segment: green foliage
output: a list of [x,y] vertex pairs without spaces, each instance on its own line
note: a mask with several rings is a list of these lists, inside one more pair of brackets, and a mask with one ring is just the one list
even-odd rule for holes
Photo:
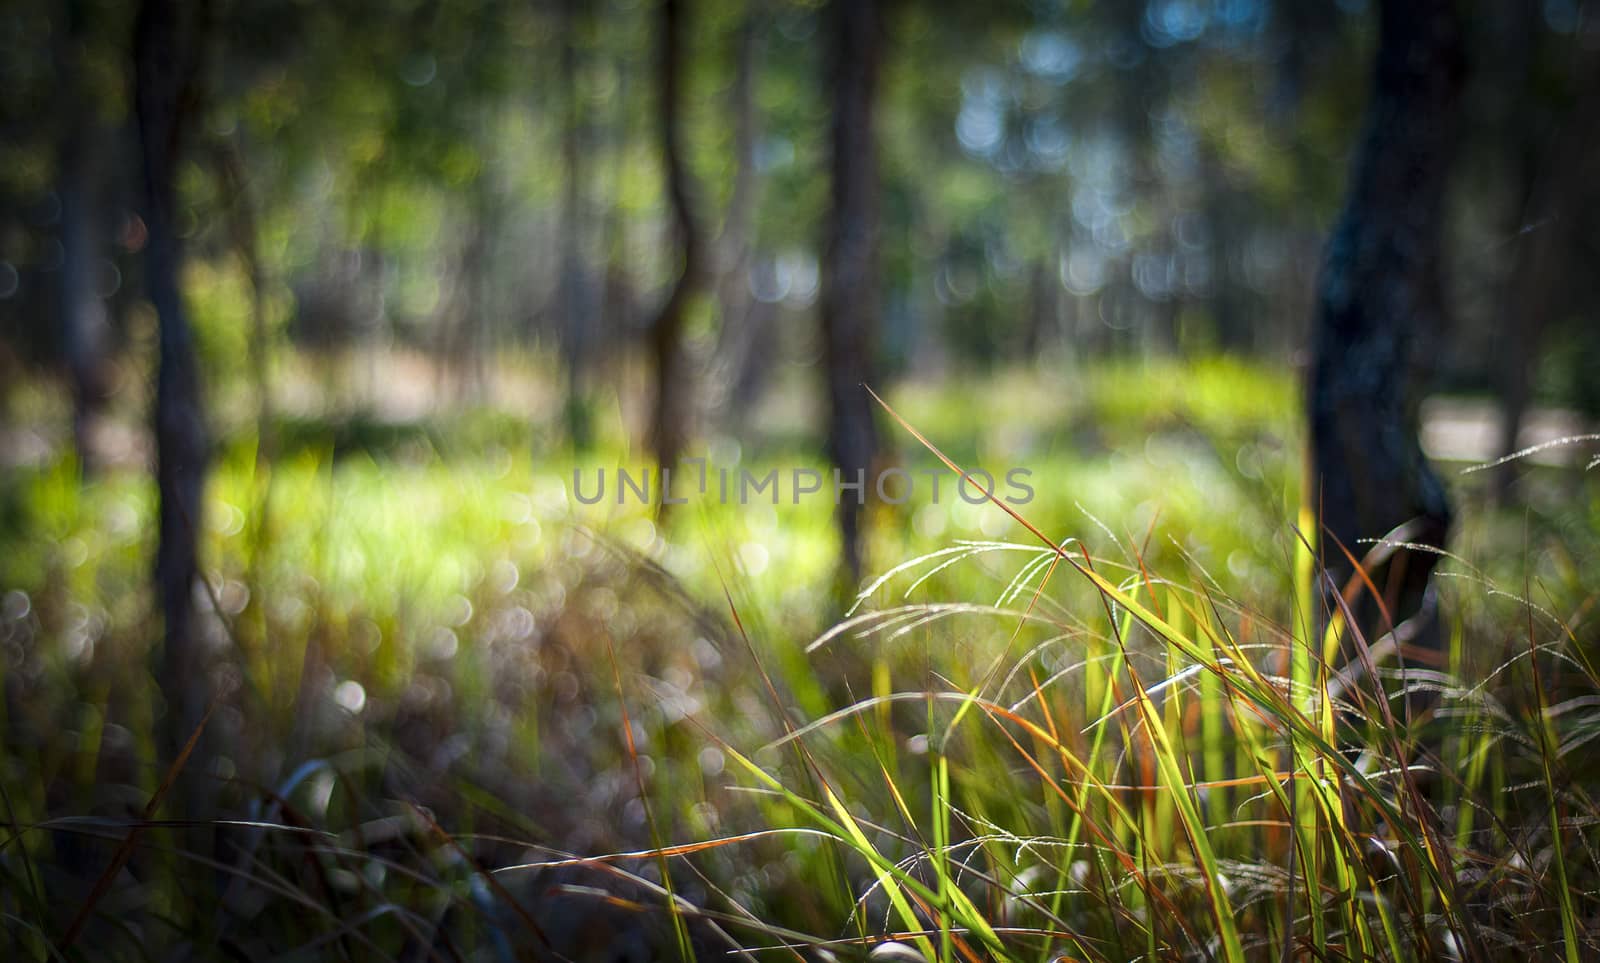
[[[31,957],[164,959],[188,943],[236,958],[482,958],[614,956],[639,943],[688,957],[780,943],[845,958],[891,937],[927,959],[1491,959],[1528,946],[1574,959],[1596,951],[1594,559],[1600,556],[1600,509],[1590,473],[1528,470],[1518,512],[1495,512],[1467,476],[1458,555],[1443,567],[1451,644],[1430,720],[1390,725],[1375,698],[1329,701],[1301,504],[1299,388],[1288,371],[1210,351],[1284,355],[1295,344],[1321,232],[1336,212],[1374,34],[1354,3],[892,5],[878,114],[884,358],[900,380],[887,397],[962,466],[1031,471],[1026,522],[954,494],[870,508],[869,561],[884,577],[845,613],[828,500],[730,505],[704,496],[671,511],[571,497],[574,470],[647,471],[627,430],[641,320],[676,274],[658,149],[657,4],[262,0],[212,10],[180,193],[185,285],[219,443],[203,516],[205,681],[224,693],[205,770],[230,818],[209,857],[172,823],[137,820],[162,782],[152,737],[168,700],[151,672],[160,625],[148,591],[157,507],[140,463],[154,325],[138,283],[137,157],[129,137],[131,4],[21,0],[0,16],[0,359],[5,437],[62,449],[70,416],[38,377],[11,378],[11,356],[51,358],[67,128],[83,118],[102,214],[94,269],[122,376],[109,427],[132,439],[96,478],[64,458],[4,454],[0,524],[0,920]],[[695,305],[688,352],[713,382],[746,364],[773,389],[706,424],[713,469],[822,472],[809,394],[817,253],[830,196],[826,3],[691,3],[684,138],[697,209],[721,261],[737,168],[733,85],[743,27],[754,31],[754,199],[745,285],[772,310],[773,341],[738,357],[738,303]],[[1521,211],[1553,135],[1586,119],[1580,35],[1548,4],[1482,11],[1452,254],[1461,337],[1439,357],[1456,385],[1487,386],[1505,323],[1501,285],[1530,229]],[[1538,400],[1596,411],[1589,277],[1567,266],[1554,294]],[[384,394],[388,349],[426,356],[433,387]],[[598,438],[573,454],[550,414],[563,384]],[[259,320],[233,219],[247,205],[265,281]],[[256,437],[252,354],[263,347],[277,407]],[[560,371],[541,360],[583,329],[595,370]],[[1577,182],[1553,189],[1574,238],[1590,235]],[[938,460],[902,438],[891,460],[923,484]],[[242,159],[242,184],[220,186],[211,155],[224,144]],[[79,907],[94,911],[80,944],[58,945]],[[95,882],[135,828],[128,866]],[[429,404],[449,383],[464,402],[444,413]],[[571,281],[587,299],[578,319],[560,297]]]

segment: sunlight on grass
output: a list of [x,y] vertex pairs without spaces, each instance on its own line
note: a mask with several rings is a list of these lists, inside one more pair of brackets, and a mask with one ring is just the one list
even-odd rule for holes
[[[238,749],[212,769],[255,829],[235,828],[237,894],[221,910],[229,919],[297,926],[306,941],[344,939],[354,906],[406,908],[364,918],[361,940],[392,956],[420,926],[529,947],[570,939],[557,920],[564,899],[648,928],[684,956],[779,945],[843,957],[892,941],[924,959],[1494,959],[1525,945],[1579,959],[1597,880],[1589,853],[1600,810],[1574,775],[1593,763],[1600,679],[1591,668],[1597,502],[1529,511],[1523,549],[1445,562],[1451,646],[1445,671],[1409,673],[1437,702],[1417,727],[1388,723],[1372,681],[1333,700],[1301,511],[1291,384],[1232,361],[1176,373],[1136,366],[1057,383],[1072,403],[1003,418],[992,436],[959,433],[993,391],[1019,398],[1020,372],[931,395],[906,385],[891,398],[934,441],[945,427],[952,458],[1029,467],[1038,496],[1017,510],[1050,544],[992,505],[923,501],[873,508],[872,579],[851,607],[830,604],[835,546],[828,501],[734,504],[698,498],[662,518],[635,502],[580,505],[569,490],[574,469],[643,468],[622,454],[528,460],[491,425],[470,454],[391,434],[379,442],[305,440],[260,475],[249,443],[226,448],[209,491],[206,543],[213,672],[240,685],[216,719]],[[152,616],[143,602],[153,506],[144,477],[124,472],[81,486],[70,464],[13,474],[4,492],[3,637],[12,733],[64,728],[66,738],[8,741],[8,769],[47,775],[5,785],[13,838],[0,865],[14,894],[50,861],[100,854],[158,782],[142,737],[163,702],[146,667]],[[159,825],[131,865],[175,888],[194,876]],[[723,448],[714,458],[755,471],[823,466],[813,455]],[[913,471],[940,463],[903,434],[898,462]],[[1467,544],[1499,544],[1491,531],[1469,530]]]

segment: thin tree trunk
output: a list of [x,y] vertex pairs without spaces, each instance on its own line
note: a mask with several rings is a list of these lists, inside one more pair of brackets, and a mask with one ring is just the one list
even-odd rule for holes
[[464,228],[449,293],[439,313],[441,363],[438,378],[450,379],[453,399],[457,405],[482,404],[489,396],[489,379],[487,365],[487,312],[484,277],[489,248],[489,220],[492,215],[492,206],[481,176],[475,184],[470,220]]
[[586,449],[592,441],[585,400],[593,318],[586,309],[583,272],[582,188],[583,174],[582,112],[577,43],[577,33],[581,0],[564,0],[561,7],[561,39],[560,64],[565,110],[562,134],[564,185],[560,218],[563,252],[559,285],[559,308],[561,312],[561,342],[567,381],[565,417],[569,442],[578,450]]
[[692,413],[689,401],[692,391],[683,349],[683,329],[689,308],[701,290],[705,265],[700,232],[692,211],[689,181],[681,145],[681,120],[683,68],[683,39],[686,34],[682,0],[664,0],[661,9],[658,70],[661,87],[660,128],[661,148],[675,238],[682,260],[680,273],[669,296],[650,328],[656,380],[655,400],[649,442],[661,468],[674,467],[683,450]]
[[155,421],[159,501],[159,543],[155,580],[165,624],[163,653],[158,678],[168,702],[163,737],[165,755],[172,760],[200,723],[210,698],[208,673],[196,634],[193,599],[198,574],[197,547],[208,448],[194,346],[179,287],[180,243],[175,230],[176,170],[187,115],[193,57],[175,0],[144,0],[138,15],[135,40],[136,110],[144,174],[144,213],[149,234],[144,253],[149,295],[158,315],[159,342]]
[[1211,268],[1211,293],[1210,306],[1213,316],[1216,348],[1229,353],[1248,353],[1256,346],[1252,343],[1254,333],[1246,302],[1246,294],[1233,275],[1229,255],[1245,232],[1238,229],[1235,210],[1240,201],[1229,188],[1221,159],[1213,149],[1202,152],[1202,164],[1206,172],[1203,199],[1203,210],[1209,234],[1209,255]]
[[[491,157],[474,186],[473,246],[466,269],[472,312],[471,327],[472,375],[476,390],[476,401],[481,404],[495,404],[496,372],[493,362],[497,355],[497,335],[495,322],[498,305],[495,295],[494,253],[498,248],[502,231],[503,211],[499,202],[505,194],[491,179],[490,171],[496,169]],[[487,154],[493,150],[491,141],[485,138],[483,148]]]
[[71,382],[73,407],[73,437],[81,474],[92,476],[97,466],[91,438],[91,426],[107,392],[103,335],[104,319],[95,287],[95,220],[91,211],[91,179],[88,172],[89,163],[82,142],[86,132],[80,129],[70,133],[62,149],[59,189],[62,254],[59,290],[62,346]]
[[210,146],[219,191],[223,200],[230,243],[244,267],[249,288],[250,316],[249,361],[256,392],[256,445],[253,469],[259,496],[252,514],[252,546],[245,578],[251,589],[244,622],[253,626],[252,644],[264,647],[269,634],[262,577],[266,553],[272,540],[273,499],[271,467],[276,453],[276,434],[272,422],[274,409],[270,383],[270,335],[267,322],[266,273],[259,254],[257,220],[239,149],[230,139],[216,139]]
[[[604,128],[607,141],[611,148],[611,158],[604,175],[608,189],[602,191],[606,201],[599,215],[596,274],[595,321],[596,330],[594,341],[597,358],[606,359],[616,356],[618,343],[635,328],[635,308],[629,269],[628,244],[629,232],[626,217],[619,201],[627,171],[627,145],[630,135],[628,103],[633,85],[632,60],[623,56],[613,57],[613,67],[617,77],[613,108]],[[597,365],[596,376],[609,377],[609,372],[602,373],[603,365]]]
[[[1369,549],[1362,539],[1384,538],[1404,526],[1403,541],[1442,548],[1452,519],[1446,491],[1421,452],[1411,380],[1415,337],[1440,328],[1444,314],[1438,268],[1446,175],[1454,147],[1464,63],[1454,0],[1383,0],[1374,84],[1341,216],[1328,242],[1317,294],[1310,410],[1314,506],[1321,512],[1324,563],[1341,588],[1352,573],[1338,542],[1360,559]],[[1396,640],[1436,649],[1439,635],[1429,583],[1438,555],[1398,548],[1378,555],[1370,573],[1395,627],[1421,614]],[[1374,644],[1391,626],[1366,594],[1355,612],[1366,639]]]
[[245,177],[243,162],[236,145],[226,140],[216,140],[211,147],[219,186],[223,191],[230,243],[243,263],[249,288],[250,314],[249,360],[256,391],[258,443],[257,448],[257,471],[271,462],[273,444],[271,420],[273,407],[269,375],[269,337],[265,300],[267,283],[259,252],[255,207]]
[[1057,332],[1058,309],[1060,286],[1053,267],[1057,259],[1052,250],[1051,255],[1034,260],[1029,272],[1027,313],[1021,346],[1023,361],[1030,361],[1038,357],[1048,338]]
[[[820,309],[828,401],[828,449],[833,462],[847,483],[870,474],[879,443],[874,411],[864,385],[871,380],[879,304],[876,246],[878,233],[878,174],[874,119],[885,30],[879,0],[835,0],[831,7],[833,48],[830,66],[833,88],[831,180],[832,200],[824,242]],[[837,507],[844,561],[852,578],[859,580],[862,568],[861,529],[862,505],[847,491]]]
[[62,252],[59,292],[61,344],[72,386],[74,443],[82,475],[92,475],[97,465],[90,437],[91,424],[108,391],[105,354],[103,309],[95,289],[96,220],[93,209],[92,123],[82,88],[82,48],[86,17],[81,2],[65,4],[66,27],[55,51],[64,126],[57,157]]
[[[722,228],[715,243],[718,303],[721,317],[718,351],[719,361],[731,372],[738,372],[759,340],[752,324],[760,318],[753,310],[749,282],[750,258],[750,238],[757,199],[755,149],[757,134],[754,90],[757,42],[757,12],[750,10],[737,31],[735,72],[728,105],[734,119],[734,179]],[[728,401],[737,376],[723,379],[724,401]]]

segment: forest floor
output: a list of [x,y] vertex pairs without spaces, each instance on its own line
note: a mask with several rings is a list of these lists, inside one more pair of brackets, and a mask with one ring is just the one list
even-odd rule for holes
[[[1493,506],[1484,474],[1445,473],[1461,518],[1439,583],[1449,620],[1447,670],[1423,678],[1441,703],[1425,743],[1363,701],[1348,706],[1374,767],[1356,771],[1321,704],[1307,594],[1313,562],[1299,536],[1302,433],[1293,372],[1223,359],[1107,363],[1081,372],[1013,370],[893,386],[890,403],[962,464],[1028,466],[1039,492],[1021,511],[1064,555],[989,504],[878,505],[869,513],[868,586],[839,585],[831,504],[694,504],[663,520],[645,505],[577,505],[567,491],[575,469],[639,463],[613,404],[587,453],[560,444],[552,383],[529,365],[491,405],[432,412],[454,390],[414,357],[369,383],[391,401],[320,393],[335,371],[291,376],[279,387],[278,456],[261,471],[248,391],[217,400],[220,442],[208,490],[202,622],[220,702],[202,772],[240,825],[215,827],[233,884],[209,904],[211,859],[143,812],[163,780],[152,736],[166,699],[150,658],[159,632],[149,600],[154,493],[138,453],[84,484],[64,453],[65,406],[52,386],[18,393],[11,423],[36,423],[42,459],[0,472],[0,777],[20,845],[0,846],[0,908],[41,956],[127,846],[127,869],[107,881],[85,945],[96,958],[136,937],[158,957],[223,925],[243,958],[310,958],[346,940],[350,957],[421,959],[428,945],[478,947],[473,959],[554,958],[609,960],[722,955],[713,924],[742,946],[812,945],[829,960],[899,933],[925,959],[1245,958],[1274,956],[1286,931],[1324,958],[1448,959],[1455,938],[1552,949],[1565,921],[1599,950],[1600,838],[1600,681],[1593,558],[1600,557],[1598,473],[1519,464],[1512,507]],[[715,458],[753,471],[824,464],[806,428],[806,371],[785,371],[741,446],[713,439]],[[1435,400],[1427,413],[1435,452],[1470,454],[1492,425],[1492,408]],[[684,934],[660,908],[666,882],[685,905],[707,909]],[[1394,781],[1408,757],[1443,781],[1426,792]],[[896,457],[911,471],[937,462],[898,431]],[[1553,434],[1571,427],[1544,413],[1530,422]]]

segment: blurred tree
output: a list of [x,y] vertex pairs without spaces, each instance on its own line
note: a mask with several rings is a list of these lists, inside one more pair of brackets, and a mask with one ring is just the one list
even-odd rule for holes
[[561,341],[566,371],[565,420],[569,442],[578,450],[586,449],[592,440],[585,393],[593,329],[599,318],[590,310],[584,277],[582,203],[585,168],[584,119],[579,64],[580,25],[584,5],[578,0],[562,0],[560,11],[561,38],[560,67],[564,111],[561,134],[562,163],[564,180],[561,211],[562,255],[559,282],[559,309],[562,315]]
[[194,607],[208,446],[194,345],[179,283],[182,253],[177,226],[177,172],[184,142],[196,106],[200,21],[191,10],[173,0],[143,0],[137,17],[134,42],[135,106],[143,169],[143,206],[148,235],[144,252],[149,297],[158,315],[158,369],[154,420],[160,509],[156,582],[165,628],[161,665],[157,676],[167,701],[164,735],[164,753],[170,761],[200,724],[210,699],[209,675],[196,629]]
[[[1454,150],[1464,59],[1455,0],[1385,0],[1379,5],[1380,29],[1374,77],[1362,135],[1353,162],[1344,209],[1328,241],[1317,293],[1310,400],[1313,500],[1328,538],[1322,552],[1327,569],[1341,588],[1352,573],[1339,544],[1360,559],[1367,549],[1362,539],[1388,538],[1442,548],[1452,519],[1445,488],[1429,466],[1418,441],[1412,346],[1417,334],[1440,326],[1443,318],[1439,263],[1446,178]],[[1372,551],[1371,579],[1382,594],[1383,615],[1368,592],[1356,610],[1360,629],[1371,644],[1394,625],[1397,641],[1437,648],[1440,632],[1429,578],[1439,556],[1427,551],[1380,547]]]
[[[878,157],[874,124],[886,28],[880,0],[833,0],[830,10],[832,101],[830,174],[831,200],[823,246],[820,311],[828,405],[828,451],[844,482],[862,481],[861,496],[872,487],[871,473],[879,444],[874,408],[864,385],[872,380],[880,298],[877,258],[878,233]],[[860,534],[862,503],[846,492],[839,497],[838,514],[844,562],[853,580],[859,580],[863,564]]]
[[94,169],[97,114],[84,87],[88,12],[84,0],[73,0],[63,6],[64,29],[59,31],[54,53],[58,76],[59,120],[61,127],[56,163],[62,257],[58,280],[61,341],[72,386],[74,442],[81,470],[87,475],[94,472],[97,463],[90,436],[91,421],[110,394],[112,376],[109,367],[105,308],[98,292],[100,220],[95,197],[97,180]]
[[735,421],[742,419],[754,397],[763,354],[770,352],[772,305],[752,297],[749,278],[753,263],[753,236],[760,192],[757,165],[758,114],[755,95],[758,49],[763,16],[759,0],[752,0],[735,32],[734,74],[726,105],[733,118],[734,175],[721,230],[714,243],[717,300],[720,314],[718,361],[724,375],[714,380],[721,392],[720,401],[730,408]]
[[659,465],[666,470],[676,466],[689,432],[692,413],[692,375],[685,363],[684,328],[689,313],[703,285],[706,266],[700,227],[695,217],[682,141],[685,16],[683,10],[685,0],[662,0],[658,41],[660,104],[658,117],[661,157],[664,164],[672,233],[681,263],[670,294],[653,321],[649,333],[655,369],[655,394],[650,431],[650,444]]
[[249,345],[251,375],[256,396],[257,469],[265,471],[274,453],[272,418],[273,405],[269,373],[270,340],[267,317],[265,269],[260,254],[256,207],[246,176],[240,150],[234,139],[212,138],[209,148],[230,244],[243,266],[248,289],[250,334]]

